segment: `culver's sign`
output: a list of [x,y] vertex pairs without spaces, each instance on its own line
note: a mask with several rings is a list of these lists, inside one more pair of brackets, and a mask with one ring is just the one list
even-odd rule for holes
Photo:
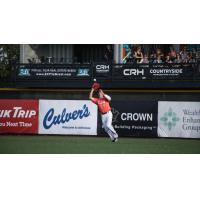
[[39,107],[40,111],[39,116],[39,134],[51,134],[72,135],[97,135],[97,106],[91,102],[86,100],[85,101],[79,100],[40,100],[39,103]]

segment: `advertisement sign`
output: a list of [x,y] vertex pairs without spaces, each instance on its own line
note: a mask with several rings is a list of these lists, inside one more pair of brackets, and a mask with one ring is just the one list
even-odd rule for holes
[[171,137],[196,138],[200,138],[200,102],[186,102],[164,101],[159,101],[158,104],[158,136],[163,137]]
[[1,100],[0,101],[0,134],[2,133],[25,134],[37,134],[38,132],[38,109],[39,105],[38,104],[38,100],[28,100],[8,99],[3,99]]
[[94,67],[94,77],[101,78],[101,77],[104,78],[104,77],[106,78],[110,77],[111,67],[111,65],[109,64],[95,64]]
[[40,109],[39,118],[39,134],[58,134],[69,135],[67,134],[74,135],[97,135],[97,106],[90,101],[86,100],[40,100],[39,103],[39,111]]
[[18,68],[17,77],[19,79],[44,79],[44,80],[49,78],[62,79],[82,79],[87,78],[91,76],[91,71],[90,66],[70,65],[27,65],[23,65]]
[[[25,88],[29,87],[40,88],[66,88],[83,89],[91,87],[91,83],[94,78],[98,80],[105,80],[107,84],[103,84],[104,89],[119,89],[126,88],[124,89],[149,88],[169,88],[167,89],[176,88],[197,88],[200,86],[200,82],[194,80],[200,80],[200,62],[192,63],[137,63],[133,61],[120,64],[116,63],[107,63],[103,62],[101,63],[71,64],[41,64],[37,63],[31,64],[17,64],[15,67],[15,75],[14,75],[16,87],[21,87]],[[140,83],[135,84],[135,81]]]
[[111,104],[112,108],[113,118],[113,126],[118,134],[120,135],[118,136],[129,136],[156,137],[157,135],[157,102],[146,102],[124,101],[113,101]]
[[148,76],[147,69],[144,67],[140,67],[138,68],[137,66],[133,65],[113,65],[113,79],[118,79],[116,80],[123,79],[128,80],[132,79],[130,80],[135,80],[140,79],[138,80],[146,79],[147,74]]
[[155,80],[160,79],[160,80],[164,79],[169,80],[175,80],[193,78],[194,74],[194,69],[192,64],[180,64],[164,63],[162,64],[137,64],[127,65],[129,64],[123,65],[113,65],[113,79],[139,80],[147,79],[151,80]]
[[146,76],[150,76],[153,79],[187,79],[188,77],[192,78],[194,74],[193,64],[168,64],[164,63],[166,64],[153,64],[149,66],[152,68],[149,68],[148,75]]

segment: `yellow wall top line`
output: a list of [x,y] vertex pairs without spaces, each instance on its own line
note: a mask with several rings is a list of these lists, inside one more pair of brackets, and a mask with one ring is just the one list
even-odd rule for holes
[[[116,93],[114,92],[123,93],[178,93],[200,93],[200,89],[195,89],[197,90],[191,89],[182,89],[184,90],[176,89],[106,89],[103,91],[111,92]],[[48,89],[30,88],[0,88],[0,92],[88,92],[91,90],[89,89]]]

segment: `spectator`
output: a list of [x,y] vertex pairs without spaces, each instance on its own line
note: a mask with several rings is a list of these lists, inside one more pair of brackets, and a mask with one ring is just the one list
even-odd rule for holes
[[157,59],[152,62],[155,63],[163,63],[162,58],[161,60],[161,55],[158,55]]
[[129,48],[129,51],[125,54],[127,55],[123,58],[123,62],[124,64],[127,63],[134,63],[133,56],[133,50]]
[[185,45],[182,50],[180,52],[176,52],[173,47],[170,48],[170,52],[165,55],[163,54],[161,49],[159,48],[156,49],[154,53],[150,52],[149,57],[146,53],[143,57],[143,54],[139,45],[137,48],[132,50],[132,53],[130,49],[129,52],[125,59],[125,62],[123,61],[125,63],[165,63],[163,62],[170,63],[192,63],[197,62],[197,61],[200,57],[200,51],[196,51],[196,50],[194,47],[191,52],[187,52],[187,49]]
[[188,55],[187,54],[186,47],[185,45],[180,53],[182,62],[186,63],[187,61]]
[[156,53],[152,53],[150,56],[150,58],[149,62],[152,63],[156,60]]
[[149,63],[148,56],[149,55],[145,54],[143,60],[142,58],[142,63],[146,63],[145,64]]
[[35,64],[36,62],[36,58],[33,57],[31,61],[33,61],[31,62]]
[[196,61],[197,57],[197,52],[195,48],[194,49],[193,47],[192,52],[191,54],[193,55],[191,55],[194,60]]
[[198,61],[200,58],[200,51],[197,51],[197,54],[196,57]]
[[182,62],[180,54],[177,54],[177,56],[175,60],[174,59],[174,63],[181,63]]
[[171,60],[174,61],[176,59],[177,55],[176,50],[175,52],[174,48],[171,47],[170,50],[169,55]]
[[134,58],[135,58],[137,63],[141,63],[143,58],[143,54],[141,50],[141,49],[140,45],[139,47],[137,47],[135,52],[134,53]]
[[43,56],[41,56],[40,59],[41,64],[44,64],[45,62],[45,57]]
[[130,54],[131,50],[130,45],[128,44],[123,44],[123,60],[127,60],[125,59],[128,58],[129,55],[127,54]]
[[[195,63],[196,59],[193,57],[193,53],[189,53],[188,56],[188,63]],[[196,56],[196,55],[195,54],[195,56]]]
[[159,47],[158,49],[157,47],[156,52],[156,59],[159,55],[161,59],[164,60],[164,55]]
[[172,63],[172,61],[169,55],[167,55],[166,58],[165,62],[168,63]]
[[107,62],[112,62],[113,60],[113,52],[111,46],[112,45],[107,45],[105,51],[104,56],[104,60]]

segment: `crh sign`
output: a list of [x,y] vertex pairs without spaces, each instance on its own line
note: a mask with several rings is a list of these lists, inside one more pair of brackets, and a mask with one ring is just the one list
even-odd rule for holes
[[96,65],[96,72],[100,73],[104,73],[109,72],[110,68],[110,66],[108,65]]
[[124,69],[123,71],[123,75],[128,76],[133,76],[144,75],[144,69]]

